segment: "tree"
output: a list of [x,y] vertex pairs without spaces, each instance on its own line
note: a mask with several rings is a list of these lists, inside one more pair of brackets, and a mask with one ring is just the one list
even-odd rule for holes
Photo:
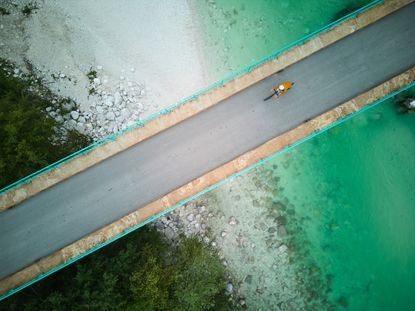
[[173,290],[176,303],[172,306],[172,310],[214,310],[219,300],[226,300],[224,293],[226,282],[224,275],[224,268],[220,260],[211,248],[202,243],[196,238],[182,239],[175,253],[177,259],[175,264],[176,268],[175,281]]
[[182,237],[177,247],[167,244],[159,232],[148,227],[144,227],[94,253],[3,301],[0,305],[0,310],[22,310],[26,311],[39,310],[59,311],[64,310],[124,310],[130,311],[137,310],[141,311],[176,310],[231,310],[230,304],[224,292],[225,284],[224,269],[219,258],[212,249],[195,238],[188,238]]
[[[30,82],[8,75],[4,69],[0,69],[0,139],[1,143],[0,154],[0,189],[15,181],[60,159],[86,146],[91,142],[90,138],[75,131],[67,131],[67,140],[60,138],[60,132],[64,130],[62,125],[47,115],[44,111],[47,107],[52,105],[47,98],[36,94],[32,91]],[[5,65],[0,59],[0,65]]]

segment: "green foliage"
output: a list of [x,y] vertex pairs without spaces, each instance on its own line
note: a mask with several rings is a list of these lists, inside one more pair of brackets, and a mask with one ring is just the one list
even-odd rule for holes
[[202,244],[195,238],[183,239],[176,252],[176,265],[178,270],[175,276],[174,293],[174,299],[178,302],[171,310],[190,310],[194,311],[201,310],[209,310],[214,309],[218,299],[223,298],[222,294],[225,284],[223,277],[224,273],[224,268],[220,261],[210,248]]
[[0,7],[0,15],[10,15],[10,13],[6,8]]
[[97,79],[97,71],[96,71],[91,68],[89,72],[88,71],[87,75],[88,78],[90,82],[91,84],[96,77]]
[[32,13],[38,9],[39,9],[36,2],[32,2],[28,4],[27,4],[23,7],[21,11],[24,16],[29,17]]
[[30,91],[30,82],[19,79],[7,74],[5,70],[0,69],[0,140],[1,144],[0,153],[0,189],[13,182],[62,158],[84,147],[90,143],[89,138],[75,131],[68,131],[66,140],[58,143],[54,142],[54,137],[59,136],[56,131],[63,127],[44,112],[45,108],[51,105],[48,100]]
[[140,305],[141,310],[164,310],[168,309],[169,295],[169,289],[172,284],[171,274],[169,273],[168,268],[164,265],[163,260],[155,248],[148,245],[143,249],[143,255],[140,262],[137,264],[138,269],[132,273],[130,280],[131,291],[133,296],[133,298],[137,305]]
[[196,239],[190,239],[182,237],[179,247],[173,247],[167,244],[158,232],[148,227],[145,227],[88,256],[75,264],[68,267],[5,300],[0,306],[0,310],[25,310],[29,311],[36,310],[125,310],[129,311],[184,310],[231,310],[231,306],[224,292],[225,286],[224,269],[219,259],[211,249]]

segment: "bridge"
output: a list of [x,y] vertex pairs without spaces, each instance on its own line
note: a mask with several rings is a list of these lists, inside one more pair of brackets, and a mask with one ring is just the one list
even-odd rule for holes
[[[66,258],[79,258],[80,253],[66,247],[136,211],[142,211],[160,198],[214,170],[319,116],[405,72],[413,72],[415,64],[415,3],[410,3],[402,8],[361,29],[313,53],[281,71],[270,75],[209,107],[156,134],[61,181],[18,202],[15,206],[9,205],[0,215],[0,295],[8,296],[16,288],[70,261]],[[277,100],[263,101],[277,81],[295,80],[295,87]],[[73,253],[69,257],[57,259],[52,255],[63,249]],[[114,238],[110,236],[101,236],[99,246]],[[31,272],[30,277],[21,276],[22,271]],[[143,216],[142,223],[151,218]],[[415,78],[410,75],[408,83]]]

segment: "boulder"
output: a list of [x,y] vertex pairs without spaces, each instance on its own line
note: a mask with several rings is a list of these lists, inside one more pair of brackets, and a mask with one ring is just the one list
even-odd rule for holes
[[79,116],[79,113],[76,111],[71,111],[70,113],[72,118],[75,120],[77,120]]
[[278,247],[278,251],[282,254],[286,252],[288,249],[288,247],[287,246],[283,244],[284,245],[282,245]]
[[187,215],[187,217],[186,217],[189,222],[192,222],[194,220],[194,216],[191,212],[191,214]]
[[229,219],[229,223],[228,221],[229,225],[235,226],[233,225],[236,225],[238,223],[235,217],[233,216],[232,215]]
[[233,286],[231,282],[230,282],[228,283],[227,283],[226,287],[226,291],[228,294],[232,294],[233,290]]
[[114,94],[114,97],[110,96],[107,96],[106,101],[105,99],[105,103],[108,107],[112,107],[114,104],[114,102],[116,106],[117,104],[117,100]]
[[119,92],[115,92],[114,97],[114,102],[116,106],[120,105],[121,101],[122,103],[122,98],[120,93]]
[[121,115],[124,119],[125,119],[129,117],[131,113],[128,108],[124,108],[123,110],[122,108]]
[[110,111],[106,114],[106,119],[111,121],[115,120],[115,116],[114,112]]

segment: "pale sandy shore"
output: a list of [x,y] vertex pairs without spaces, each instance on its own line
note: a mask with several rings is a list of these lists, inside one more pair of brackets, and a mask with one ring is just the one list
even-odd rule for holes
[[[77,112],[89,122],[89,116],[84,114],[98,115],[98,120],[89,127],[104,127],[101,136],[127,125],[132,121],[156,111],[191,94],[206,85],[206,62],[202,60],[203,41],[200,37],[196,18],[188,1],[172,1],[166,0],[148,1],[124,0],[120,1],[106,0],[49,0],[37,1],[37,7],[28,17],[21,14],[21,8],[31,1],[25,0],[18,0],[15,7],[6,1],[4,5],[10,7],[11,15],[1,16],[0,49],[0,57],[8,59],[23,70],[26,61],[30,62],[39,75],[45,79],[52,90],[58,95],[73,98],[77,105]],[[116,92],[121,94],[121,102],[126,102],[118,107],[116,94],[114,105],[104,105],[109,99],[113,101]],[[92,71],[96,71],[97,80],[91,82],[86,75]],[[70,126],[77,128],[86,128],[81,125],[72,122]],[[97,105],[105,108],[96,110]],[[90,94],[91,87],[95,91]],[[125,113],[121,113],[126,108]]]

